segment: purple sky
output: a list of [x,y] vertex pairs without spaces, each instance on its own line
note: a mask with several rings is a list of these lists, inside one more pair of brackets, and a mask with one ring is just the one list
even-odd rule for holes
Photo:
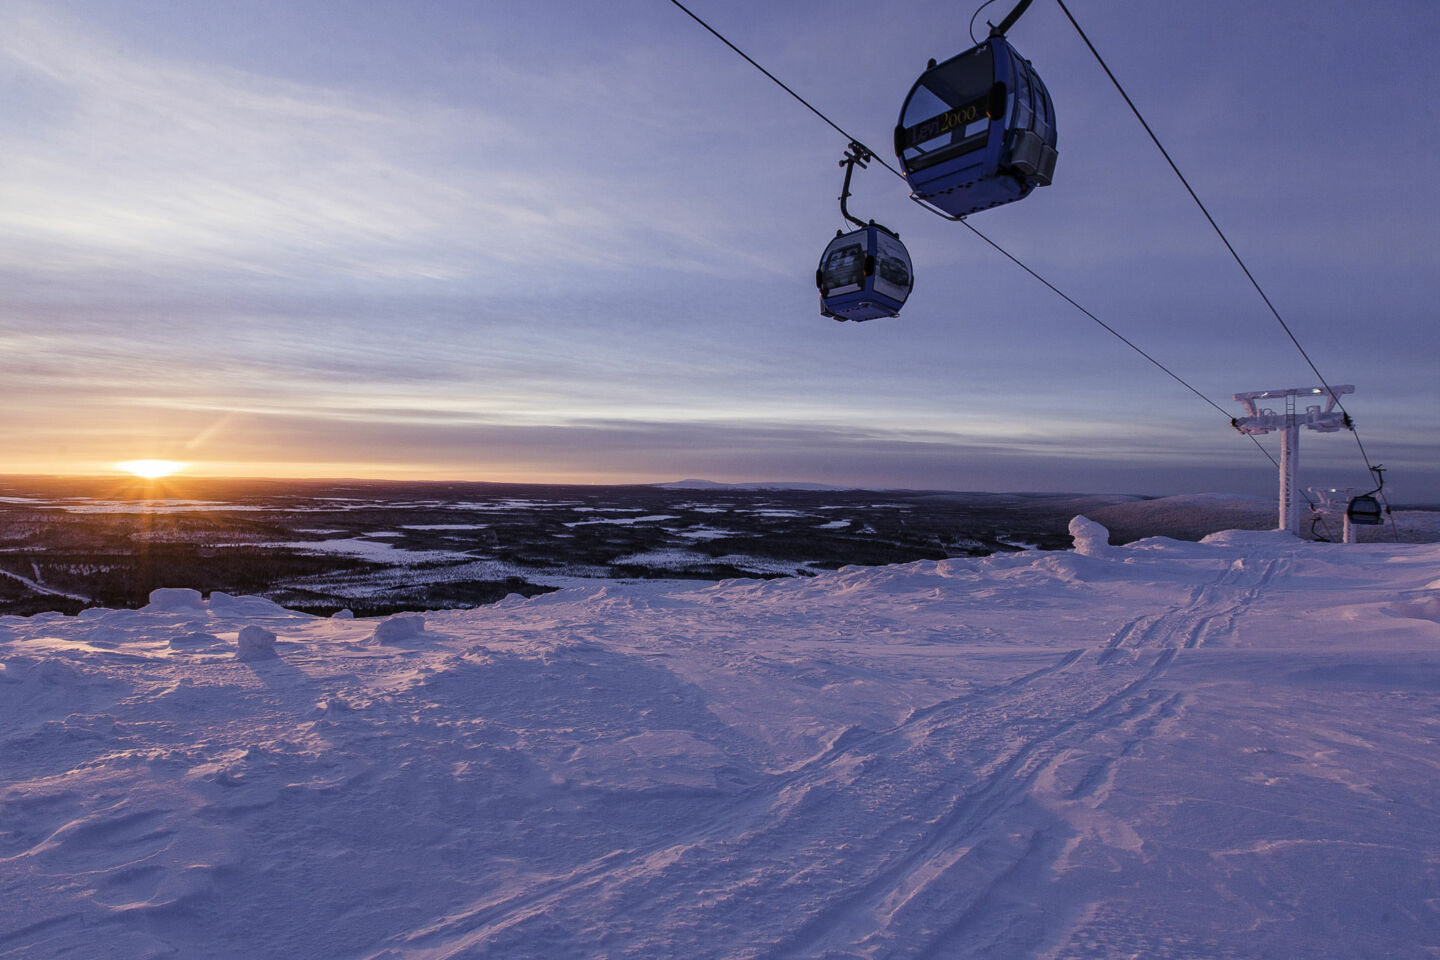
[[[0,8],[0,263],[4,472],[104,472],[118,459],[182,459],[200,473],[562,480],[790,480],[959,489],[1271,493],[1275,469],[1217,413],[969,234],[908,202],[903,183],[879,167],[857,173],[851,210],[897,229],[915,261],[917,286],[901,318],[855,325],[820,318],[812,281],[817,257],[837,227],[842,139],[664,0],[481,2],[18,0]],[[1440,500],[1440,349],[1435,106],[1440,8],[1429,2],[1206,3],[1070,0],[1074,11],[1330,382],[1357,385],[1347,403],[1398,501]],[[1045,78],[1057,106],[1060,156],[1053,187],[971,221],[1231,412],[1234,391],[1315,386],[1315,378],[1195,209],[1052,0],[1038,0],[1009,36]],[[967,47],[968,8],[940,2],[695,2],[691,8],[885,157],[900,102],[926,61]],[[1367,477],[1352,437],[1311,434],[1302,437],[1302,485],[1362,486]]]

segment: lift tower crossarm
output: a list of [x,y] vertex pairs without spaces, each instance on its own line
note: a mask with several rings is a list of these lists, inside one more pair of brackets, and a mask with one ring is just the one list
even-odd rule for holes
[[[1343,411],[1337,411],[1340,396],[1354,393],[1354,385],[1340,385],[1329,388],[1296,388],[1236,393],[1232,398],[1245,406],[1247,416],[1234,420],[1235,429],[1247,434],[1264,434],[1274,430],[1303,425],[1322,432],[1333,432],[1346,426]],[[1257,400],[1280,399],[1285,401],[1288,410],[1283,414],[1258,407]],[[1294,409],[1298,398],[1318,398],[1329,397],[1324,406],[1309,405],[1303,414],[1296,413]]]

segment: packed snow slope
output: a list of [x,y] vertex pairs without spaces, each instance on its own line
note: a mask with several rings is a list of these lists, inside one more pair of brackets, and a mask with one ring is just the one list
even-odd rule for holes
[[1224,532],[1195,544],[1157,538],[1111,548],[1095,525],[1076,519],[1077,550],[846,569],[810,579],[582,587],[478,609],[372,621],[307,618],[259,600],[162,590],[146,609],[0,619],[0,957],[273,958],[1355,958],[1440,957],[1440,546],[1314,544],[1271,532]]

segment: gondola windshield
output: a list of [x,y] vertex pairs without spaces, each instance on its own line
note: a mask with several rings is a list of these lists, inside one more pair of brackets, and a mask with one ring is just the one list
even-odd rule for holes
[[922,77],[906,103],[901,122],[900,155],[907,170],[915,171],[986,146],[990,120],[987,111],[993,79],[993,59],[988,43],[929,71]]
[[822,295],[826,297],[856,292],[864,286],[865,231],[847,235],[834,241],[827,247],[821,267],[820,287]]

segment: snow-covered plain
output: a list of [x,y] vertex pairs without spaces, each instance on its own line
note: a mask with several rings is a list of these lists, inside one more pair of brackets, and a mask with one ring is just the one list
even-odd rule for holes
[[1271,532],[1222,532],[1196,544],[1156,538],[1112,548],[1098,527],[1076,520],[1076,549],[854,569],[804,579],[579,586],[526,601],[379,621],[309,618],[255,599],[163,590],[146,609],[0,619],[0,957],[600,958],[1440,957],[1440,545],[1315,544]]

